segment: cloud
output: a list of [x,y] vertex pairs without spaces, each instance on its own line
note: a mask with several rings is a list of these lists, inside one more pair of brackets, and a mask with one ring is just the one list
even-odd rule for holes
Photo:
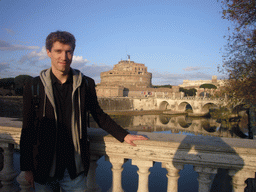
[[37,63],[37,62],[48,58],[47,53],[45,47],[46,46],[42,47],[41,51],[39,52],[33,51],[23,56],[19,61],[21,63],[29,62],[29,63],[33,65],[33,64]]
[[187,67],[182,70],[186,71],[196,71],[202,69],[201,67]]
[[89,61],[87,59],[83,59],[83,57],[81,56],[73,56],[73,58],[72,62],[75,63],[86,63]]
[[169,84],[174,85],[178,85],[183,83],[183,80],[196,80],[200,79],[204,80],[208,80],[212,79],[212,75],[206,73],[198,72],[191,73],[177,74],[165,73],[161,73],[157,71],[152,71],[152,84],[155,85],[167,85]]
[[94,79],[96,83],[100,83],[100,73],[103,72],[108,71],[114,68],[112,67],[114,66],[103,65],[99,65],[94,64],[90,65],[84,65],[79,68],[76,69],[78,69],[85,75],[90,77]]
[[45,46],[43,47],[42,48],[40,52],[33,51],[27,55],[29,59],[30,58],[38,58],[38,60],[43,60],[48,58]]
[[8,34],[13,35],[16,33],[11,29],[5,28],[4,29]]
[[85,64],[87,64],[89,61],[87,59],[83,59],[83,56],[75,56],[74,54],[72,61],[72,67],[74,68],[78,68],[76,69],[81,68],[83,68]]
[[11,51],[24,50],[39,49],[39,47],[37,46],[31,46],[17,45],[13,45],[5,41],[1,40],[0,41],[0,50],[3,51]]
[[9,63],[5,62],[0,62],[0,71],[3,71],[10,68],[10,67]]

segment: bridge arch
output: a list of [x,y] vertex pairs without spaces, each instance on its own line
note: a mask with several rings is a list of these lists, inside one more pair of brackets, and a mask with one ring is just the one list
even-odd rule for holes
[[191,105],[187,102],[181,102],[178,106],[178,110],[180,111],[184,111],[184,113],[187,109],[191,109],[193,112],[193,109]]
[[208,113],[210,108],[213,108],[218,107],[216,104],[212,103],[209,103],[205,104],[202,108],[202,112],[204,113]]
[[170,106],[168,102],[166,101],[162,101],[159,106],[159,110],[165,110],[170,109]]

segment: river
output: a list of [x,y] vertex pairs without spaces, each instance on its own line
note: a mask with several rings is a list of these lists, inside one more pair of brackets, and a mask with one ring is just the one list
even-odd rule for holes
[[[112,118],[121,126],[126,129],[130,131],[141,131],[162,133],[171,134],[182,134],[203,135],[214,136],[218,137],[241,138],[248,138],[248,126],[247,117],[242,117],[239,121],[230,123],[229,128],[222,123],[216,119],[211,118],[195,117],[190,117],[186,115],[170,115],[158,114],[156,115],[111,115]],[[98,127],[98,125],[91,119],[90,127]]]

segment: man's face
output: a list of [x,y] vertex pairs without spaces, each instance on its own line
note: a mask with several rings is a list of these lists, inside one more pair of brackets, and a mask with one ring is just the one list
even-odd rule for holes
[[72,62],[73,52],[72,46],[69,44],[64,44],[57,41],[53,43],[53,45],[51,51],[47,49],[47,55],[51,58],[51,62],[52,68],[53,73],[67,74],[69,72],[71,63]]

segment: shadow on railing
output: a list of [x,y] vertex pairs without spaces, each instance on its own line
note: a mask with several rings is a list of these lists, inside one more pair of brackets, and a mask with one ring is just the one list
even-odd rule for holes
[[[124,163],[130,158],[131,164],[138,166],[138,192],[148,192],[150,168],[153,167],[155,162],[161,162],[162,168],[165,168],[167,172],[167,192],[178,192],[180,172],[186,164],[192,165],[198,174],[198,192],[223,191],[229,191],[240,192],[245,191],[246,185],[245,181],[249,178],[254,178],[256,170],[256,140],[248,140],[200,136],[192,136],[169,134],[142,132],[137,133],[147,136],[150,139],[146,141],[136,141],[137,146],[135,147],[125,143],[121,143],[101,129],[95,129],[91,128],[87,130],[91,141],[91,164],[87,179],[87,191],[94,192],[103,191],[96,182],[96,171],[98,159],[103,156],[112,164],[112,187],[107,191],[120,192],[124,191],[122,185],[122,173]],[[21,128],[6,127],[0,126],[0,145],[3,149],[4,161],[3,168],[0,174],[0,179],[3,186],[0,191],[20,191],[25,192],[31,190],[24,178],[24,171],[18,175],[13,166],[13,158],[14,146],[18,147]],[[21,187],[14,185],[14,179],[16,178]],[[225,181],[222,177],[225,177]]]
[[[213,192],[220,191],[232,191],[232,187],[231,180],[238,191],[243,191],[246,187],[244,182],[246,178],[238,177],[242,181],[238,181],[238,178],[232,180],[231,176],[236,178],[239,171],[243,169],[245,165],[243,160],[229,144],[229,141],[231,145],[233,141],[227,140],[223,138],[217,137],[204,137],[188,136],[184,136],[174,156],[172,164],[170,167],[172,168],[172,173],[176,173],[177,179],[179,170],[183,169],[183,164],[188,164],[193,165],[194,169],[198,174],[198,191],[209,191]],[[177,185],[174,190],[174,185],[170,185],[170,191],[177,191]]]

